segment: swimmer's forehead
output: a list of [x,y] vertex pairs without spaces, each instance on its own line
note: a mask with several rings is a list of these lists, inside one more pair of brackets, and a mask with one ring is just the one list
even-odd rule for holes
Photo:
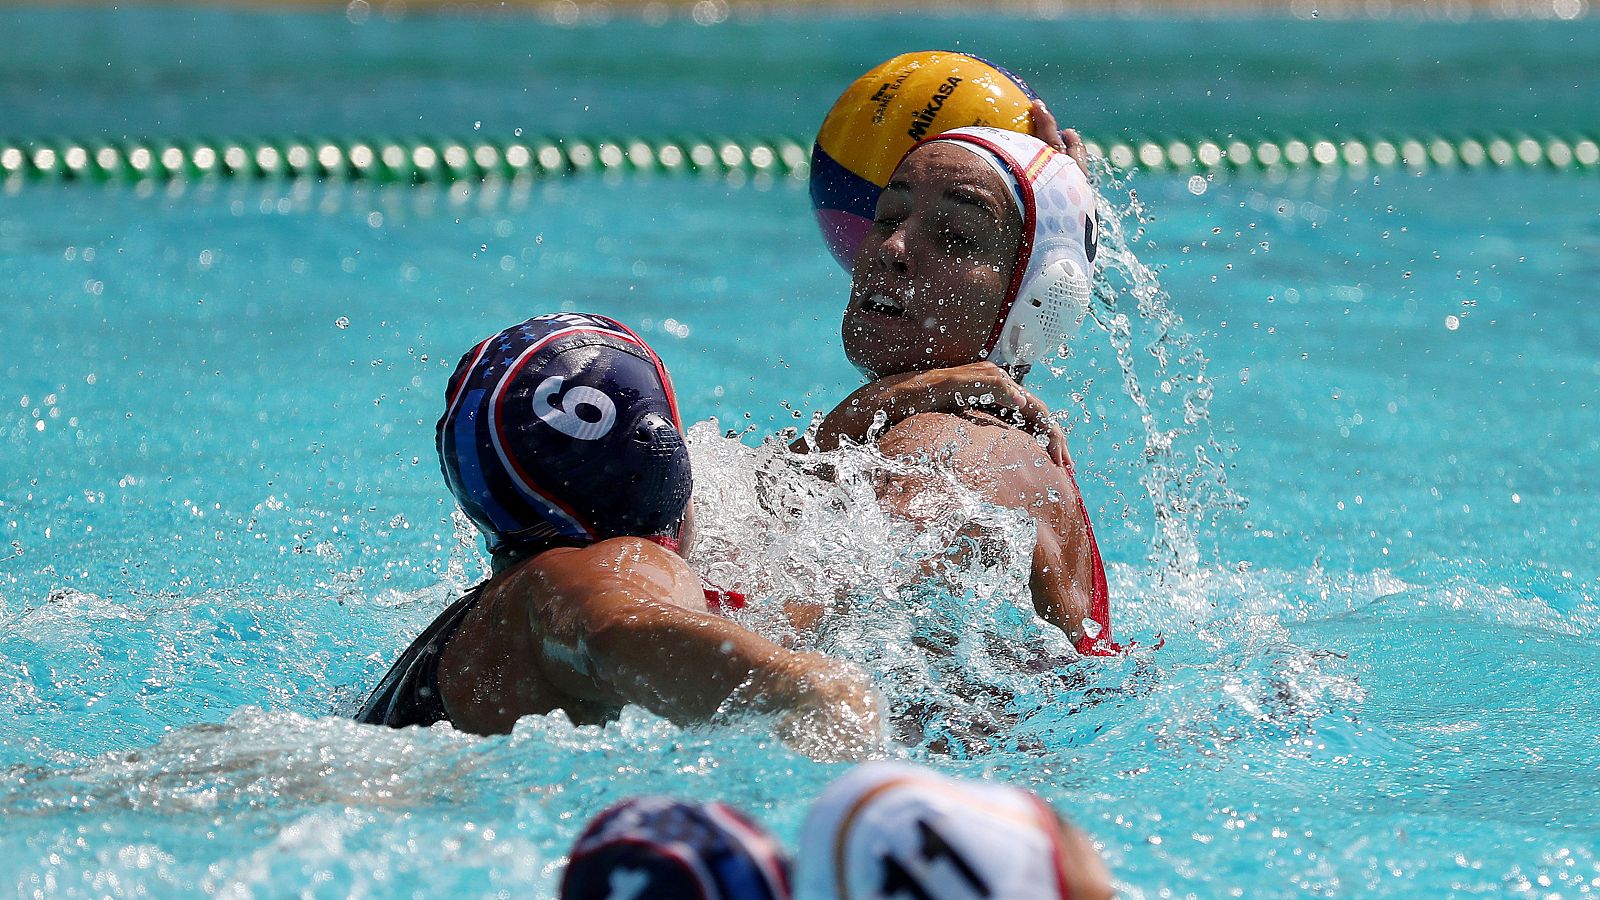
[[885,193],[908,198],[918,181],[932,187],[943,184],[938,196],[942,202],[976,208],[998,221],[1004,208],[1005,187],[995,171],[966,149],[952,144],[932,143],[913,151],[895,172],[885,189]]

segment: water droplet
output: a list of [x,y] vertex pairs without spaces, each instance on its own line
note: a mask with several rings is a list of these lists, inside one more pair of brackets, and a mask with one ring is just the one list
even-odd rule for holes
[[344,316],[339,316],[335,322],[335,326],[341,330],[346,329],[350,326],[350,320]]

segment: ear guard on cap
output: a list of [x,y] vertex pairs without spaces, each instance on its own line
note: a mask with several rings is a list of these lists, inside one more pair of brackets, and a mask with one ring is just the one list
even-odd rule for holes
[[987,127],[964,127],[930,138],[928,142],[956,142],[974,151],[1013,179],[1014,194],[1023,218],[1023,232],[1007,306],[991,332],[985,358],[1004,367],[1024,367],[1042,358],[1081,325],[1089,306],[1096,248],[1095,193],[1073,159],[1033,136]]
[[1005,319],[994,347],[987,359],[1003,367],[1031,363],[1049,353],[1052,346],[1078,329],[1086,316],[1091,296],[1090,276],[1073,260],[1062,258],[1052,262],[1021,288]]

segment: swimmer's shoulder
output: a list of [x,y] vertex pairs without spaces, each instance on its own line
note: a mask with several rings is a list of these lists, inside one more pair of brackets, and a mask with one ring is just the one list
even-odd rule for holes
[[926,412],[910,416],[886,430],[878,442],[879,449],[887,455],[898,456],[943,453],[959,460],[1028,463],[1050,463],[1047,451],[1033,436],[986,413],[975,411],[960,415],[943,412]]
[[1039,497],[1075,499],[1078,491],[1068,471],[1054,464],[1040,442],[1028,433],[983,413],[961,415],[939,412],[913,415],[887,430],[879,441],[879,449],[890,457],[928,457],[941,461],[971,486],[991,495],[991,499],[1006,505],[1031,504]]
[[622,537],[585,546],[552,548],[501,568],[479,591],[479,599],[443,650],[440,665],[440,689],[452,721],[465,730],[483,734],[506,733],[518,717],[564,708],[575,722],[599,722],[615,714],[615,704],[599,695],[582,666],[573,664],[575,649],[600,611],[624,608],[617,605],[650,599],[686,605],[683,596],[704,604],[698,581],[678,554],[642,538]]
[[539,605],[574,601],[621,592],[661,598],[681,594],[699,598],[699,581],[680,555],[652,541],[637,537],[616,537],[580,547],[553,548],[503,570],[491,581],[491,587],[497,594],[514,596]]

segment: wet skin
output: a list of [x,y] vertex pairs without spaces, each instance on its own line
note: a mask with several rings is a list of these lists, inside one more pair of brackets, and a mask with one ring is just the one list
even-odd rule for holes
[[[1057,457],[1028,434],[968,405],[954,412],[942,402],[950,387],[919,383],[929,377],[971,384],[975,373],[984,382],[1002,384],[1033,401],[1002,373],[980,372],[989,336],[1005,307],[1022,240],[1023,221],[999,174],[962,146],[936,142],[914,149],[897,169],[880,200],[875,221],[854,260],[852,290],[841,330],[847,357],[874,381],[847,398],[824,422],[825,448],[838,443],[833,431],[855,435],[875,408],[891,411],[891,426],[878,439],[879,449],[891,456],[939,456],[961,484],[998,506],[1027,511],[1038,527],[1029,585],[1037,613],[1076,641],[1082,636],[1091,601],[1094,570],[1087,523],[1063,443]],[[930,517],[926,498],[947,490],[931,477],[891,477],[879,495],[885,507],[913,520]]]
[[852,291],[841,330],[847,357],[872,378],[966,364],[982,359],[985,343],[1004,305],[1022,241],[1022,219],[1001,177],[970,151],[949,143],[933,143],[914,150],[899,166],[880,198],[874,222],[854,260]]
[[518,719],[562,709],[577,723],[605,722],[624,704],[637,704],[681,724],[704,723],[720,710],[776,714],[778,736],[792,748],[819,759],[849,759],[872,752],[878,739],[878,700],[869,680],[856,667],[815,654],[789,651],[707,610],[700,580],[679,554],[643,538],[617,537],[579,548],[558,548],[515,561],[497,558],[496,571],[440,656],[438,676],[441,698],[455,728],[478,734],[509,733]]

